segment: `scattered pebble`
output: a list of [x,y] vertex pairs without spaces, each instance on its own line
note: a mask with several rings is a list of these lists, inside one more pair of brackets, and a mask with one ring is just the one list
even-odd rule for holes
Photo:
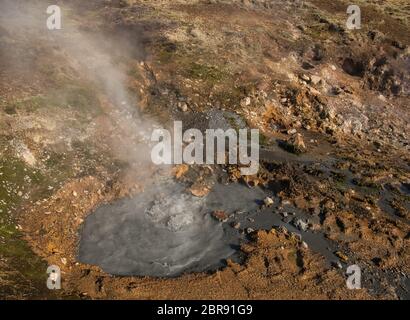
[[348,256],[341,252],[342,251],[339,251],[335,252],[335,255],[341,259],[342,261],[347,262],[349,260]]
[[252,228],[247,228],[246,230],[247,234],[250,234],[254,232],[255,230]]
[[320,83],[322,80],[319,76],[313,75],[311,78],[311,82],[316,85]]
[[267,197],[264,199],[264,203],[266,207],[267,206],[268,207],[273,205],[274,203],[273,199],[269,197]]
[[238,221],[237,223],[233,223],[232,227],[235,229],[239,229],[241,225]]
[[294,219],[293,221],[293,225],[300,230],[304,232],[306,232],[308,229],[308,223],[303,221],[302,219]]
[[212,217],[213,217],[217,220],[221,222],[225,222],[227,221],[229,217],[228,216],[225,211],[219,210],[217,210],[212,212]]

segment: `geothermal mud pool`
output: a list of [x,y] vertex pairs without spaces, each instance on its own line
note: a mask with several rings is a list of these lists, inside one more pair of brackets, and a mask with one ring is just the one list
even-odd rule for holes
[[238,233],[224,228],[222,224],[213,219],[209,213],[215,210],[224,210],[228,212],[234,212],[240,210],[255,210],[258,206],[257,200],[263,199],[263,192],[259,189],[250,189],[242,185],[216,186],[212,192],[205,198],[198,198],[186,193],[183,185],[168,181],[152,186],[142,193],[131,199],[124,199],[101,207],[88,217],[83,227],[79,252],[79,261],[100,266],[108,273],[119,275],[175,276],[185,272],[204,271],[222,266],[223,260],[233,255],[239,243]]

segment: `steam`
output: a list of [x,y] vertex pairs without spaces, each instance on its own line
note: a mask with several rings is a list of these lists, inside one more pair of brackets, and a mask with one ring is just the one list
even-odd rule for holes
[[[56,58],[50,62],[50,67],[69,66],[72,71],[80,80],[90,82],[100,93],[100,102],[106,106],[105,111],[109,113],[112,124],[121,134],[120,140],[114,136],[110,144],[115,156],[132,164],[140,164],[150,165],[149,149],[149,141],[153,127],[157,126],[153,120],[141,116],[136,103],[137,99],[129,94],[126,86],[127,78],[124,67],[113,59],[129,59],[131,55],[131,46],[114,38],[92,32],[85,32],[80,29],[79,23],[72,19],[74,9],[69,7],[65,3],[61,6],[63,13],[63,28],[59,30],[47,30],[46,25],[47,16],[46,11],[49,4],[43,1],[28,2],[22,1],[2,0],[0,16],[0,31],[4,29],[10,41],[17,40],[23,42],[28,46],[27,50],[37,50],[36,54],[28,59],[23,59],[25,52],[12,52],[2,49],[0,53],[3,61],[7,61],[9,73],[16,76],[16,70],[23,70],[27,78],[34,78],[38,70],[38,64],[41,59],[41,51],[47,50],[44,55]],[[110,45],[116,47],[117,52],[121,52],[121,57],[116,57],[108,49]]]

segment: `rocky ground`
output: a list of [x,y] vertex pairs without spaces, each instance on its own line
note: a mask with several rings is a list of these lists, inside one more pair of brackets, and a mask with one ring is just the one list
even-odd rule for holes
[[[356,1],[363,13],[362,30],[347,30],[345,25],[347,2],[340,0],[277,1],[273,0],[211,1],[74,0],[61,2],[66,26],[76,30],[76,35],[64,35],[64,40],[41,29],[44,1],[34,1],[29,9],[23,1],[5,2],[0,21],[0,297],[10,298],[251,299],[402,299],[409,297],[410,237],[409,104],[410,74],[409,27],[410,7],[405,0]],[[216,183],[242,183],[252,188],[260,187],[270,199],[244,221],[234,214],[225,222],[247,236],[240,250],[246,259],[239,261],[227,260],[226,266],[216,271],[183,275],[175,278],[115,277],[97,267],[80,263],[77,258],[80,231],[85,218],[98,206],[139,193],[150,181],[169,174],[144,161],[131,132],[151,123],[169,124],[173,120],[182,120],[185,128],[205,129],[219,123],[238,129],[244,126],[261,130],[261,169],[256,176],[241,176],[237,166],[180,166],[171,170],[176,179],[188,186],[187,192],[199,197],[208,193]],[[52,263],[62,268],[63,290],[52,292],[45,287],[46,269]],[[356,263],[362,268],[363,290],[347,290],[345,268]],[[323,248],[307,241],[311,235],[322,236],[327,245]],[[124,82],[124,88],[107,83],[106,79]],[[119,109],[123,96],[131,97],[126,107]],[[135,126],[134,112],[145,120]],[[90,72],[82,63],[93,66]]]

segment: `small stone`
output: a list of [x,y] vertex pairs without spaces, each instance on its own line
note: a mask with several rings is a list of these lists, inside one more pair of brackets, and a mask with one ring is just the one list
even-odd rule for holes
[[269,197],[266,197],[264,200],[264,202],[265,206],[269,207],[273,205],[274,203],[273,199]]
[[282,212],[281,214],[284,218],[288,217],[288,213],[286,212]]
[[61,262],[65,265],[67,264],[67,259],[65,258],[61,258]]
[[201,31],[197,29],[193,29],[190,31],[190,35],[196,38],[200,38],[203,35]]
[[300,230],[304,232],[306,232],[308,229],[308,223],[305,222],[301,219],[294,219],[293,221],[293,225]]
[[217,220],[221,222],[226,222],[228,220],[228,216],[224,211],[220,210],[217,210],[212,213],[212,217],[213,217]]
[[319,84],[322,80],[321,77],[314,75],[311,77],[311,82],[315,85]]
[[283,219],[282,217],[282,221],[285,223],[288,223],[292,220],[291,217],[285,217]]
[[233,228],[238,230],[240,227],[241,225],[238,221],[237,223],[233,223],[232,228],[233,226]]
[[280,226],[278,230],[283,233],[286,234],[288,234],[288,231],[286,227],[284,226]]
[[319,207],[316,207],[312,209],[313,214],[315,215],[319,215],[321,211]]
[[247,228],[246,230],[247,234],[250,234],[254,232],[255,230],[252,228]]
[[340,87],[336,86],[334,88],[333,86],[331,90],[332,94],[336,95],[339,95],[342,91],[342,89]]
[[306,146],[304,142],[303,138],[301,134],[296,134],[293,141],[295,147],[300,150],[306,150]]
[[302,247],[306,249],[308,249],[308,244],[304,241],[302,241]]
[[301,234],[296,233],[292,233],[293,237],[299,242],[303,241],[302,240],[302,238]]
[[179,104],[181,105],[179,106],[181,111],[183,112],[187,112],[188,111],[188,107],[187,103],[184,102]]
[[292,137],[287,141],[283,142],[281,145],[285,150],[292,153],[299,154],[306,152],[307,150],[305,143],[301,134],[298,133]]
[[307,82],[310,82],[311,80],[311,79],[308,75],[304,74],[302,76],[301,74],[301,79]]
[[332,261],[332,266],[338,269],[342,269],[343,267],[340,261]]
[[402,50],[406,49],[406,45],[405,45],[399,41],[395,40],[393,42],[392,40],[392,45],[397,48],[401,50]]
[[335,252],[335,255],[340,258],[343,262],[346,262],[350,259],[346,256],[348,255],[346,255],[340,251],[336,251],[338,252]]
[[306,70],[313,69],[316,67],[312,64],[306,61],[302,63],[302,68]]
[[203,197],[207,195],[210,191],[211,189],[206,185],[201,184],[203,183],[194,183],[194,184],[189,190],[194,196],[199,197]]
[[78,195],[76,191],[73,191],[72,194],[74,197],[77,197]]

